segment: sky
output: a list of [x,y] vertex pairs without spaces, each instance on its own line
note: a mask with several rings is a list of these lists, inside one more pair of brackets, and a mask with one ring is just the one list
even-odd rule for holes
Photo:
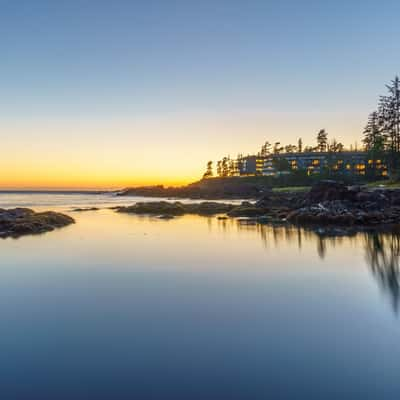
[[169,185],[183,184],[200,178],[208,160],[256,152],[264,142],[296,143],[300,136],[305,144],[314,144],[317,132],[324,127],[331,139],[335,138],[348,146],[360,141],[368,114],[375,109],[379,95],[385,94],[385,86],[400,70],[400,54],[398,50],[400,1],[342,0],[262,0],[145,1],[125,0],[68,0],[0,0],[0,188],[111,188],[162,183]]

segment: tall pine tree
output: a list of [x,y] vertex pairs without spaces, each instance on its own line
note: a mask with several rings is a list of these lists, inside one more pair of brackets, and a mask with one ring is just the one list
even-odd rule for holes
[[376,172],[376,161],[380,159],[384,158],[385,147],[386,137],[385,133],[381,130],[381,121],[378,112],[374,111],[369,116],[367,124],[364,130],[364,136],[363,141],[365,149],[369,154],[369,160],[372,160],[368,165],[368,173],[375,176]]
[[326,129],[322,129],[318,132],[317,137],[317,148],[319,152],[323,152],[327,150],[327,145],[328,141],[327,136],[327,132],[324,130]]
[[392,80],[390,84],[386,86],[388,90],[388,95],[380,97],[379,114],[378,118],[381,131],[387,142],[387,147],[389,154],[389,165],[391,172],[398,169],[399,165],[400,139],[400,80],[397,75],[394,80]]

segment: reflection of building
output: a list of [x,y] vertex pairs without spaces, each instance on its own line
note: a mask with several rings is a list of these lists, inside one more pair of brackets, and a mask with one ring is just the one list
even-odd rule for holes
[[372,160],[368,158],[368,153],[359,151],[347,151],[343,152],[313,152],[272,154],[267,156],[262,156],[252,155],[241,157],[235,160],[231,160],[232,169],[228,175],[231,176],[251,176],[256,175],[273,176],[284,171],[306,170],[308,174],[321,173],[325,168],[335,172],[348,174],[365,175],[368,168],[373,168],[382,176],[387,176],[387,171],[386,166],[379,160]]

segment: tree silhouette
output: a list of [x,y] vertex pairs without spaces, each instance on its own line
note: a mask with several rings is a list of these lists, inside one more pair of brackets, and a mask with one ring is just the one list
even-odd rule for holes
[[323,152],[326,151],[327,147],[327,132],[324,130],[326,129],[322,129],[318,132],[317,137],[317,147],[319,152]]
[[390,296],[393,308],[396,314],[398,313],[400,302],[400,270],[399,266],[400,254],[400,235],[396,233],[390,235],[386,234],[381,234],[375,233],[366,236],[366,258],[373,274],[376,278],[384,291],[388,293]]
[[304,148],[304,152],[307,152],[305,153],[309,152],[313,152],[314,150],[315,149],[311,146],[307,146]]
[[343,151],[344,147],[342,143],[339,142],[334,138],[331,143],[328,147],[328,151],[335,153]]
[[389,153],[389,166],[392,171],[398,168],[400,147],[400,80],[397,75],[394,80],[392,80],[390,84],[386,86],[389,93],[388,95],[380,97],[379,110],[379,115],[378,119],[381,132],[386,135]]
[[283,151],[283,147],[282,147],[280,142],[276,142],[274,145],[273,152],[275,154],[279,154]]
[[213,176],[213,163],[212,161],[208,161],[207,164],[206,172],[203,174],[203,178],[205,179],[210,178]]
[[271,151],[271,145],[267,140],[262,147],[261,150],[260,155],[264,157],[265,157],[269,155]]
[[297,150],[300,154],[303,150],[303,145],[302,138],[299,138],[298,141],[297,148]]
[[229,159],[228,157],[224,157],[222,160],[221,169],[222,175],[223,177],[227,177],[229,174]]
[[284,148],[286,153],[291,153],[296,152],[297,148],[295,145],[288,144],[290,145],[286,145]]

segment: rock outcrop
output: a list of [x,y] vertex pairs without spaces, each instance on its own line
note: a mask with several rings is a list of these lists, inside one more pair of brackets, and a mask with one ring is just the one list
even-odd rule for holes
[[34,212],[33,210],[26,208],[15,208],[13,209],[0,209],[0,237],[18,237],[24,235],[42,233],[66,226],[75,222],[74,219],[64,214],[50,211],[46,212]]
[[396,190],[366,190],[359,187],[347,187],[343,184],[332,181],[321,181],[312,188],[305,198],[301,207],[291,211],[287,216],[288,221],[302,224],[325,225],[337,225],[347,227],[354,226],[371,227],[375,227],[379,225],[392,225],[400,223],[400,191]]

